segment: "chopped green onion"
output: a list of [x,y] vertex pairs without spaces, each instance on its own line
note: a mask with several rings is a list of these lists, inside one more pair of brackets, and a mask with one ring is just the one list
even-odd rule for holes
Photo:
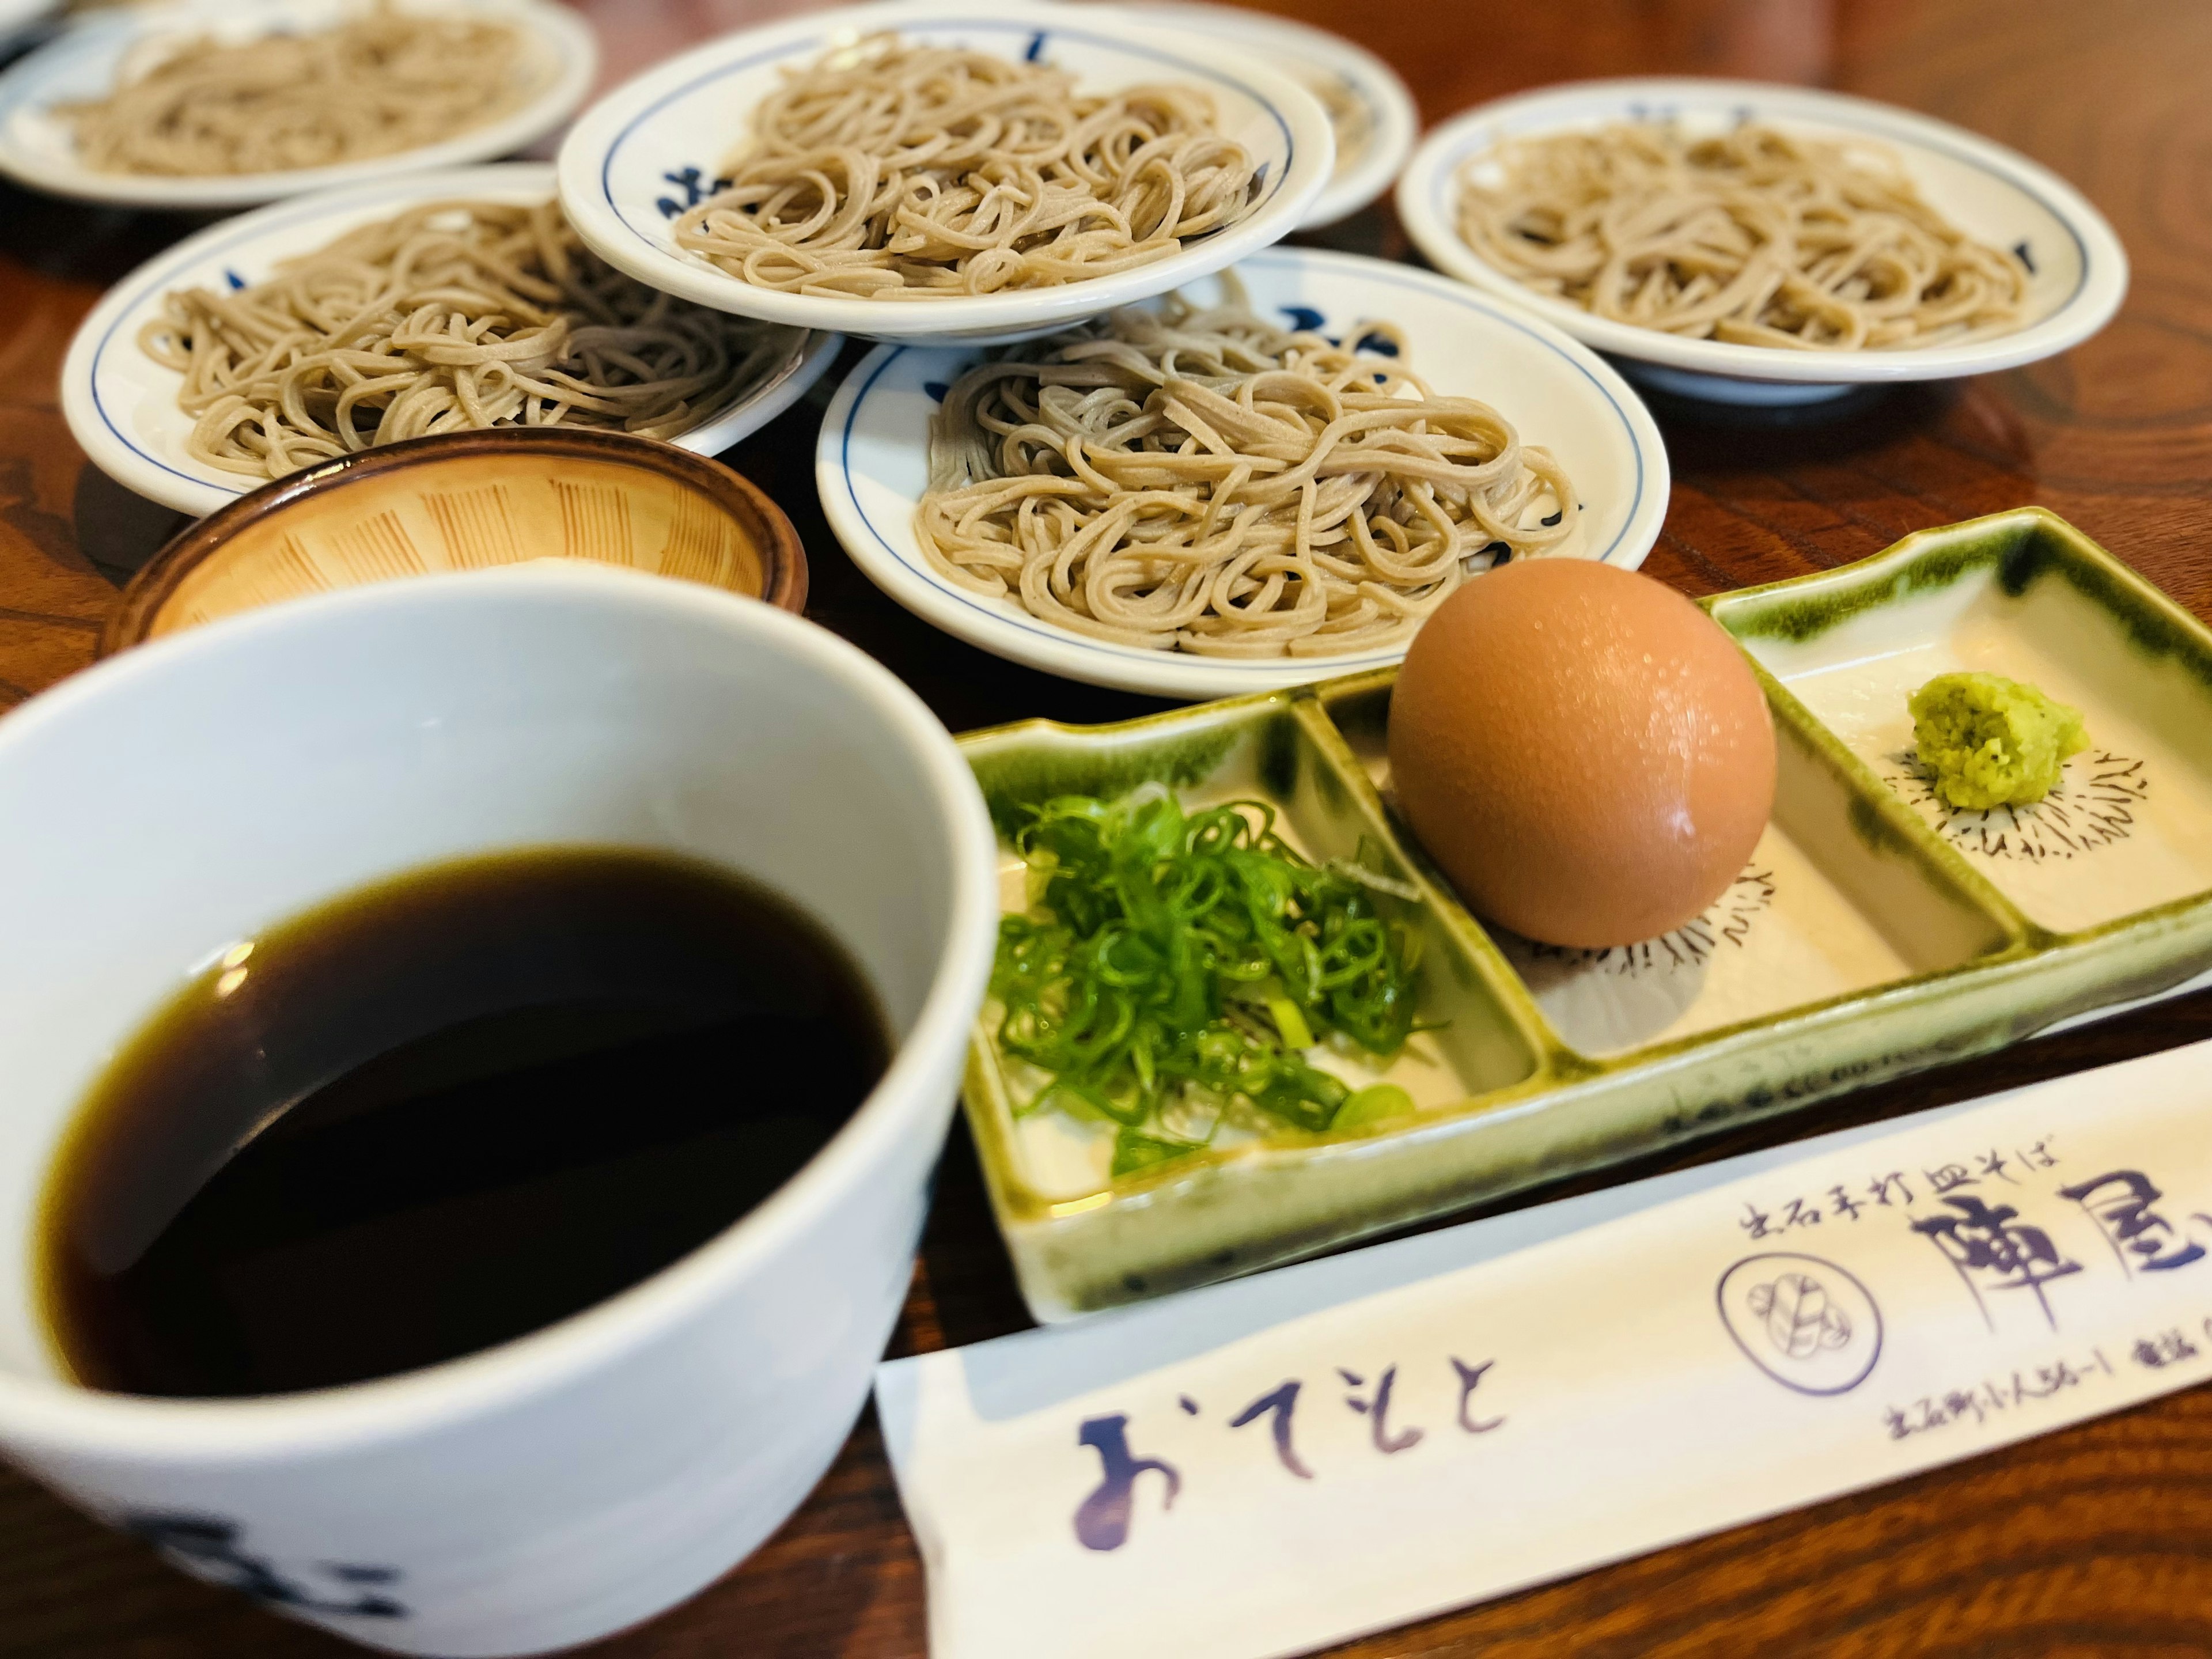
[[1117,1122],[1115,1174],[1198,1148],[1155,1133],[1165,1109],[1242,1104],[1304,1130],[1322,1131],[1339,1121],[1352,1091],[1301,1053],[1333,1034],[1387,1060],[1413,1030],[1415,955],[1407,929],[1377,908],[1413,890],[1341,860],[1316,867],[1275,834],[1273,809],[1247,800],[1185,814],[1171,793],[1147,787],[1117,803],[1071,795],[1036,805],[1014,840],[1029,866],[1033,908],[1003,919],[992,991],[1003,1009],[997,1037],[1004,1053],[1041,1068],[1051,1079],[1020,1111],[1048,1106]]
[[1417,1109],[1409,1092],[1396,1085],[1376,1084],[1352,1094],[1338,1113],[1332,1127],[1342,1128],[1413,1114]]
[[1413,884],[1367,868],[1364,866],[1344,859],[1334,859],[1326,866],[1330,872],[1372,890],[1409,902],[1418,902],[1419,891]]
[[1177,1160],[1202,1149],[1195,1143],[1170,1141],[1146,1135],[1133,1128],[1123,1127],[1115,1135],[1110,1173],[1115,1178]]
[[1303,1050],[1315,1046],[1316,1040],[1297,1004],[1287,998],[1279,996],[1267,999],[1266,1006],[1273,1020],[1282,1044],[1285,1048]]

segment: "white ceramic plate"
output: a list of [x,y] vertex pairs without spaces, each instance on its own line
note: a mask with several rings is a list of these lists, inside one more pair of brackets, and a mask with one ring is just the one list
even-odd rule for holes
[[[2073,347],[2100,329],[2116,312],[2128,288],[2128,261],[2112,228],[2080,193],[2049,171],[1995,143],[1928,117],[1847,95],[1759,83],[1697,79],[1628,79],[1579,83],[1505,99],[1469,111],[1430,133],[1399,180],[1397,206],[1410,236],[1432,263],[1469,283],[1526,307],[1610,356],[1644,383],[1689,396],[1743,403],[1803,403],[1864,383],[1928,380],[1982,374],[2034,362]],[[1679,118],[1693,130],[1722,131],[1751,118],[1817,136],[1875,140],[1895,150],[1929,204],[1978,239],[2020,252],[2032,270],[2027,324],[2016,331],[1964,344],[1916,350],[1804,351],[1686,338],[1599,318],[1568,302],[1534,292],[1487,263],[1459,236],[1455,210],[1462,167],[1507,138],[1599,126],[1612,121]]]
[[[1656,540],[1668,499],[1669,467],[1659,433],[1636,393],[1601,359],[1553,327],[1441,276],[1391,263],[1319,250],[1285,247],[1264,251],[1237,265],[1256,310],[1304,327],[1344,331],[1366,320],[1389,319],[1406,330],[1412,367],[1440,392],[1478,397],[1498,408],[1527,441],[1548,447],[1559,459],[1581,497],[1580,530],[1567,551],[1635,568]],[[1402,646],[1340,656],[1258,660],[1221,659],[1089,640],[1033,617],[1012,599],[989,599],[949,583],[929,565],[913,537],[913,514],[927,483],[927,427],[945,386],[982,353],[975,348],[885,345],[862,361],[842,384],[825,417],[816,457],[819,492],[831,528],[863,571],[898,603],[950,633],[1000,656],[1073,679],[1164,697],[1197,700],[1301,684],[1389,664],[1403,655]]]
[[[1164,28],[1156,15],[1023,0],[889,0],[812,14],[713,42],[647,71],[591,106],[574,126],[559,155],[561,199],[572,223],[606,259],[657,287],[707,305],[765,319],[879,339],[1016,339],[1159,294],[1227,265],[1292,231],[1328,181],[1334,153],[1330,125],[1317,100],[1281,71],[1224,52],[1219,40]],[[718,167],[742,144],[753,105],[780,83],[783,70],[807,65],[833,46],[884,29],[911,40],[969,46],[1015,58],[1044,59],[1072,71],[1085,90],[1167,80],[1198,84],[1213,95],[1226,133],[1243,143],[1263,168],[1259,203],[1243,220],[1150,264],[1077,283],[975,296],[908,301],[811,296],[752,287],[672,242],[672,221],[711,192]]]
[[1347,146],[1342,126],[1332,126],[1337,143],[1336,167],[1328,184],[1299,223],[1304,229],[1334,223],[1368,205],[1389,189],[1412,152],[1420,128],[1416,106],[1405,83],[1382,58],[1340,35],[1292,19],[1234,8],[1171,0],[1146,0],[1140,9],[1155,13],[1177,28],[1218,37],[1258,49],[1310,89],[1326,88],[1361,112],[1365,131],[1355,143]]
[[[143,354],[136,343],[140,326],[160,313],[166,294],[181,287],[241,287],[268,276],[280,260],[318,250],[354,227],[388,217],[421,202],[459,198],[542,203],[554,193],[550,164],[514,163],[403,175],[300,201],[280,203],[216,225],[164,252],[117,283],[79,327],[62,373],[63,407],[71,433],[100,471],[140,495],[197,516],[215,510],[264,480],[226,472],[191,459],[185,446],[193,422],[175,401],[181,376]],[[836,336],[815,334],[796,341],[789,364],[711,422],[674,441],[696,453],[714,455],[764,424],[801,396],[829,368],[842,343]]]
[[148,8],[119,7],[74,26],[0,76],[0,171],[48,193],[138,208],[184,210],[235,208],[343,186],[397,173],[485,161],[514,153],[556,130],[581,105],[597,70],[597,50],[592,32],[575,11],[549,0],[404,0],[443,17],[477,16],[511,22],[520,27],[526,47],[523,71],[538,91],[514,112],[436,144],[338,166],[256,174],[173,178],[94,172],[81,164],[69,126],[52,112],[57,105],[105,95],[112,89],[126,58],[160,50],[160,42],[211,35],[240,44],[272,33],[329,27],[363,9],[360,0],[181,0],[181,3]]

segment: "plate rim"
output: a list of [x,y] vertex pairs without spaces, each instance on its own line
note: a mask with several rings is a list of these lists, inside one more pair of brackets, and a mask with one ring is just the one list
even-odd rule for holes
[[[359,182],[345,190],[285,199],[210,225],[162,251],[114,283],[82,321],[71,338],[59,375],[63,416],[72,437],[100,471],[134,494],[195,518],[216,510],[270,480],[240,477],[234,489],[182,472],[141,448],[107,410],[100,399],[98,377],[104,354],[131,317],[150,296],[176,281],[179,273],[222,247],[253,240],[287,218],[315,218],[350,207],[352,197],[368,198],[359,205],[395,211],[406,204],[482,186],[523,189],[538,183],[552,197],[551,163],[520,161],[406,173]],[[794,367],[760,394],[669,442],[696,453],[715,455],[757,430],[799,399],[829,370],[842,345],[842,337],[812,331]]]
[[1384,58],[1356,40],[1295,16],[1253,11],[1210,0],[1133,0],[1133,9],[1172,17],[1196,15],[1208,21],[1189,27],[1194,34],[1217,30],[1219,39],[1245,40],[1255,46],[1343,70],[1343,77],[1366,95],[1376,119],[1376,137],[1368,157],[1340,180],[1331,178],[1298,224],[1302,232],[1335,224],[1389,194],[1421,137],[1422,125],[1415,100],[1405,81]]
[[[1265,64],[1239,64],[1232,70],[1204,62],[1206,52],[1219,52],[1219,40],[1158,27],[1152,15],[1112,4],[1072,6],[1060,0],[871,0],[866,3],[809,12],[720,36],[653,65],[595,100],[570,127],[556,161],[562,207],[585,241],[610,263],[655,288],[718,309],[874,340],[945,340],[968,335],[1040,332],[1157,295],[1229,265],[1291,234],[1328,182],[1334,153],[1332,131],[1319,101],[1284,72]],[[1042,33],[1088,37],[1121,52],[1156,51],[1220,83],[1239,87],[1281,125],[1289,156],[1277,194],[1256,213],[1170,256],[1125,271],[1054,287],[906,303],[793,295],[750,286],[707,264],[670,252],[635,230],[615,205],[607,173],[619,149],[659,107],[704,83],[825,41],[842,30],[901,21],[1029,27]]]
[[[2016,150],[1952,123],[1882,100],[1812,88],[1723,77],[1638,76],[1577,80],[1486,101],[1453,116],[1428,132],[1399,178],[1395,204],[1409,235],[1425,257],[1462,282],[1525,307],[1591,347],[1636,362],[1737,380],[1827,384],[1898,383],[1956,378],[2023,366],[2073,348],[2101,330],[2117,313],[2130,287],[2130,269],[2124,246],[2105,216],[2073,185]],[[1785,124],[1793,117],[1855,129],[1869,137],[1934,150],[1978,167],[2033,198],[2065,228],[2080,252],[2083,274],[2074,292],[2047,316],[2027,328],[1978,342],[1916,351],[1809,352],[1684,337],[1609,320],[1526,288],[1485,260],[1462,240],[1439,202],[1484,127],[1509,114],[1556,106],[1588,113],[1593,103],[1669,99],[1705,102],[1751,98],[1765,102]]]
[[[460,9],[511,19],[546,41],[559,60],[554,78],[539,94],[505,117],[416,149],[325,167],[264,173],[173,178],[96,173],[71,162],[61,164],[16,144],[11,131],[17,114],[47,107],[40,85],[58,65],[112,50],[118,58],[153,30],[233,9],[236,0],[169,0],[161,5],[96,15],[64,30],[0,73],[0,173],[46,194],[126,208],[173,211],[253,207],[308,193],[340,190],[392,175],[491,161],[529,146],[566,123],[585,104],[599,70],[597,34],[580,12],[551,0],[454,0]],[[285,19],[280,5],[255,3],[248,9],[265,12],[274,33]]]
[[[1001,658],[1081,683],[1170,699],[1198,700],[1280,690],[1386,666],[1403,658],[1404,645],[1327,658],[1217,659],[1094,641],[1033,617],[1012,616],[917,568],[890,546],[859,503],[848,458],[854,425],[877,380],[907,349],[949,349],[961,343],[920,341],[878,343],[848,373],[825,412],[816,445],[816,482],[825,518],[841,545],[868,579],[903,608],[949,635]],[[1445,276],[1404,264],[1333,250],[1283,245],[1250,258],[1390,281],[1426,291],[1536,339],[1578,370],[1614,408],[1638,469],[1637,489],[1621,527],[1598,560],[1632,570],[1641,566],[1661,532],[1670,493],[1672,467],[1656,422],[1630,383],[1588,347],[1542,319]]]

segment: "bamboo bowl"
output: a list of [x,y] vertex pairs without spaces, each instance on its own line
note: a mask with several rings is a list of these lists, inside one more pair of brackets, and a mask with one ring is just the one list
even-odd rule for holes
[[338,589],[555,557],[610,565],[714,586],[799,613],[806,598],[809,574],[799,538],[786,515],[754,484],[719,463],[655,441],[599,431],[508,429],[404,441],[315,467],[258,488],[179,532],[131,580],[101,636],[100,655],[266,605]]

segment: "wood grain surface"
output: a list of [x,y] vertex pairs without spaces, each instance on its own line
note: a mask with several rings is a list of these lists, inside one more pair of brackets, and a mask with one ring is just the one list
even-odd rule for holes
[[[1802,574],[1869,555],[1910,531],[2032,501],[2066,516],[2201,615],[2212,618],[2212,4],[2178,0],[1283,0],[1274,9],[1354,35],[1396,64],[1431,122],[1486,98],[1555,80],[1626,73],[1698,72],[1825,84],[1933,112],[2018,148],[2073,180],[2113,220],[2136,266],[2127,307],[2099,339],[2039,367],[1946,386],[1876,392],[1797,417],[1731,418],[1658,404],[1676,476],[1667,525],[1646,569],[1694,593]],[[1343,1656],[1737,1656],[2212,1655],[2212,1390],[2200,1389],[1894,1486],[1688,1545],[1336,1650]],[[55,379],[71,330],[106,283],[192,228],[190,222],[75,206],[0,189],[0,706],[21,699],[86,664],[118,585],[179,522],[103,479],[68,438]],[[763,1551],[687,1607],[590,1651],[604,1659],[699,1659],[723,1656],[899,1659],[924,1653],[921,1572],[870,1419],[865,1419],[823,1486]],[[0,1654],[171,1659],[299,1659],[356,1650],[183,1578],[14,1475],[0,1470]],[[1045,678],[959,646],[890,605],[843,558],[814,507],[810,441],[826,392],[728,458],[793,511],[813,562],[812,615],[892,665],[957,729],[1034,714],[1086,721],[1139,712],[1143,701]],[[2197,996],[1860,1095],[1623,1170],[1609,1180],[1889,1115],[2212,1036],[2212,996]],[[1026,1325],[968,1146],[956,1133],[895,1352],[967,1342]],[[761,0],[588,0],[617,76],[696,39],[796,6]],[[1404,240],[1385,209],[1322,234],[1329,244],[1402,258]]]

